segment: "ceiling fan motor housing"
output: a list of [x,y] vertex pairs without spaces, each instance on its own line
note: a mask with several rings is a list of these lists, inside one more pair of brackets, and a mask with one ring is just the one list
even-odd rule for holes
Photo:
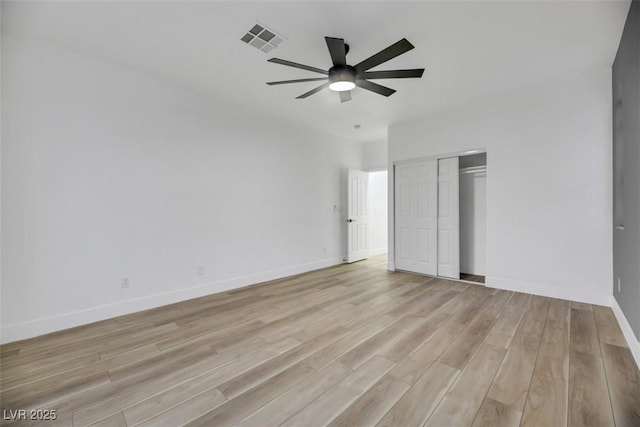
[[347,65],[343,66],[339,65],[340,66],[335,66],[329,69],[329,83],[338,82],[350,82],[355,83],[357,71],[354,67]]

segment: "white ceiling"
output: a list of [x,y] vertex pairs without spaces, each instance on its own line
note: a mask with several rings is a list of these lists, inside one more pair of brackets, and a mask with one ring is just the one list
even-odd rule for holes
[[[475,102],[490,102],[492,95],[538,83],[556,76],[612,65],[630,2],[615,1],[469,1],[427,1],[281,2],[209,1],[27,2],[3,3],[3,32],[36,35],[66,46],[124,64],[207,94],[220,101],[274,113],[301,124],[357,141],[385,139],[388,125],[420,118],[433,112]],[[336,93],[326,90],[301,101],[293,98],[317,86],[317,82],[267,87],[267,81],[320,76],[313,73],[269,63],[268,58],[277,57],[326,69],[332,65],[323,36],[342,37],[352,48],[346,59],[352,65],[405,37],[417,48],[375,69],[427,68],[423,78],[376,81],[398,91],[388,98],[357,88],[351,102],[341,104]],[[267,55],[239,40],[258,20],[289,38],[281,47]]]

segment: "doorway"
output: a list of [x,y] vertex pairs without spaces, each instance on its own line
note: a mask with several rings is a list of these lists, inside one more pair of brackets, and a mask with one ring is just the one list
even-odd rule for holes
[[370,256],[386,255],[388,251],[388,173],[386,169],[383,170],[369,171],[369,187],[370,215]]
[[464,156],[459,157],[459,201],[460,223],[460,279],[485,284],[486,264],[486,179],[487,175],[486,160],[486,153]]
[[388,253],[388,174],[386,168],[372,171],[366,171],[351,169],[347,170],[348,184],[347,242],[347,255],[344,260],[349,263],[358,261],[371,257]]
[[485,283],[486,243],[486,185],[487,157],[485,152],[475,151],[464,153],[395,163],[394,168],[394,260],[396,269],[428,275],[480,283]]

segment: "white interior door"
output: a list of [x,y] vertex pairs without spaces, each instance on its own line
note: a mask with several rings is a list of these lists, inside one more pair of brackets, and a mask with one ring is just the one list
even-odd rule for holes
[[460,275],[459,218],[459,161],[458,157],[438,159],[438,226],[437,276],[459,279]]
[[348,247],[347,262],[353,262],[368,258],[369,246],[368,238],[369,234],[368,225],[369,220],[368,215],[368,202],[367,198],[368,184],[368,173],[363,171],[352,169],[348,169],[348,215],[347,219],[348,227]]
[[420,161],[395,165],[395,265],[397,269],[425,274],[434,275],[438,274],[437,265],[437,201],[438,165],[436,160]]

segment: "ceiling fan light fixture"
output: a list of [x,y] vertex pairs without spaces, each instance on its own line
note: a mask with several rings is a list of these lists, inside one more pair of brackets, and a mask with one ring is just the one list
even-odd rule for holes
[[355,88],[356,73],[354,67],[344,66],[333,66],[329,71],[329,89],[340,92],[347,91],[351,90]]
[[337,82],[333,82],[329,85],[329,89],[339,92],[352,90],[356,86],[354,82],[348,81],[335,81]]

